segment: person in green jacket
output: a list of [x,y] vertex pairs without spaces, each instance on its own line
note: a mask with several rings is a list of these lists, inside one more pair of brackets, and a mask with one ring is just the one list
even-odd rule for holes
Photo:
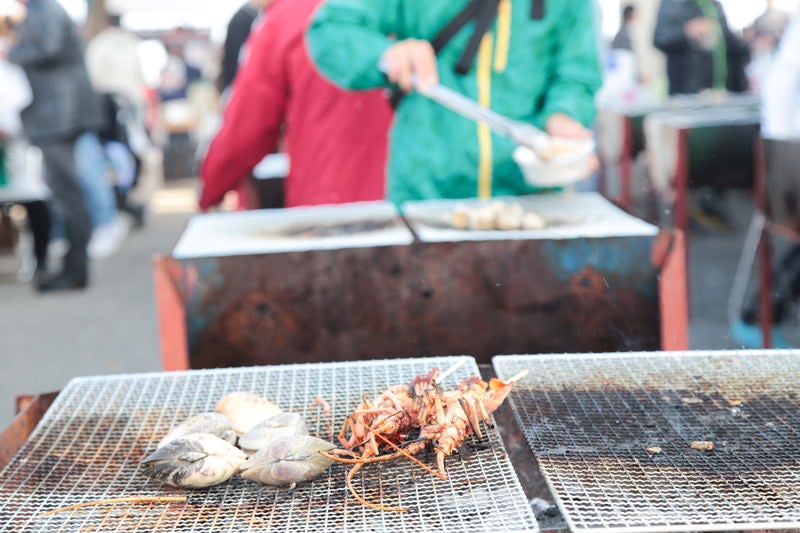
[[[439,198],[463,198],[529,194],[538,191],[525,182],[512,156],[514,143],[412,91],[412,77],[422,86],[440,83],[499,113],[534,125],[557,137],[588,138],[595,113],[594,94],[601,83],[593,0],[378,0],[326,0],[307,31],[308,50],[323,75],[344,88],[360,90],[397,85],[408,93],[398,104],[390,141],[388,197],[395,202]],[[440,41],[448,26],[457,28],[442,47]]]

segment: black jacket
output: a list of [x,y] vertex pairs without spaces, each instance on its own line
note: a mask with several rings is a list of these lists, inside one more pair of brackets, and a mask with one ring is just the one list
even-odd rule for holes
[[21,113],[25,134],[35,144],[73,138],[85,130],[96,130],[100,123],[100,102],[92,87],[84,61],[82,42],[70,17],[56,0],[30,0],[27,4],[28,14],[20,29],[19,40],[9,52],[8,59],[22,67],[28,78],[33,94],[33,103]]
[[[703,11],[695,0],[662,0],[659,8],[654,36],[654,46],[666,54],[667,64],[667,74],[670,94],[694,94],[713,86],[713,52],[703,48],[689,40],[684,33],[685,24],[695,18],[703,16]],[[732,92],[747,91],[747,80],[744,70],[749,54],[746,44],[730,31],[724,12],[719,2],[715,1],[727,48],[728,74],[725,87]]]
[[221,93],[232,84],[238,69],[241,50],[248,38],[253,25],[259,14],[259,9],[250,3],[246,3],[236,12],[229,22],[223,50],[222,62],[220,75],[217,81],[217,88]]

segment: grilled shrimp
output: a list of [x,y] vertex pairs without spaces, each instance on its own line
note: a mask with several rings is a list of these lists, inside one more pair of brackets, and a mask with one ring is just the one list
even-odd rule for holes
[[[455,452],[472,432],[482,438],[481,426],[502,403],[510,391],[513,384],[521,375],[506,382],[493,378],[488,384],[478,377],[465,378],[456,388],[444,391],[438,383],[455,370],[455,366],[440,376],[438,369],[434,368],[426,375],[418,375],[406,385],[394,386],[381,393],[374,402],[364,401],[346,421],[338,439],[344,448],[321,453],[333,460],[354,465],[346,475],[346,483],[353,496],[361,503],[375,509],[401,511],[405,509],[380,506],[367,501],[356,492],[352,483],[353,476],[364,464],[404,457],[410,459],[441,479],[446,479],[445,458]],[[438,471],[432,470],[412,456],[429,448],[436,452]]]

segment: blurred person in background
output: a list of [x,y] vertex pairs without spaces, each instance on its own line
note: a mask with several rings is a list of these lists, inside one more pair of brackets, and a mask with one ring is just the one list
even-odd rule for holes
[[[745,92],[748,88],[745,70],[749,55],[747,44],[730,30],[722,5],[717,0],[662,0],[659,7],[653,41],[656,48],[666,55],[669,95],[687,95],[700,93],[707,90]],[[719,188],[706,188],[698,192],[695,206],[691,213],[692,221],[705,227],[726,231],[733,227],[727,209],[724,190]]]
[[707,89],[726,90],[733,92],[743,92],[748,89],[744,70],[748,57],[747,45],[729,29],[722,5],[717,0],[662,0],[659,7],[653,41],[655,46],[666,55],[669,95],[695,94]]
[[749,27],[744,30],[744,38],[750,48],[751,60],[747,68],[747,73],[751,92],[760,95],[764,78],[769,71],[775,50],[790,20],[790,14],[776,7],[774,0],[768,0],[766,10]]
[[775,6],[775,0],[767,0],[767,9],[753,23],[752,27],[753,33],[753,39],[757,42],[756,46],[774,50],[780,41],[791,19],[791,15]]
[[[762,95],[762,136],[766,138],[800,141],[800,11],[792,19],[781,40],[774,59],[765,80]],[[784,335],[782,325],[791,305],[800,295],[800,246],[795,244],[791,246],[787,252],[781,259],[777,269],[774,288],[772,341],[775,348],[791,348]],[[738,321],[731,324],[731,332],[734,339],[740,344],[748,348],[758,348],[763,346],[762,334],[759,325],[758,306],[758,295],[754,294],[746,304]],[[796,169],[798,181],[800,179],[800,169]]]
[[82,132],[98,128],[99,101],[91,85],[85,65],[80,37],[68,14],[56,0],[17,0],[27,6],[27,16],[19,27],[14,44],[7,56],[10,61],[21,66],[27,75],[33,94],[33,102],[21,113],[25,136],[42,150],[48,185],[52,192],[52,200],[63,220],[68,249],[61,270],[53,277],[37,283],[37,290],[44,292],[86,288],[89,281],[89,270],[87,248],[93,228],[75,165],[75,140]]
[[106,17],[107,26],[90,40],[86,49],[86,61],[92,83],[103,99],[104,125],[100,134],[106,157],[117,177],[117,183],[114,189],[117,207],[132,218],[134,227],[141,227],[144,223],[144,207],[131,201],[127,192],[139,176],[134,175],[132,180],[128,177],[131,157],[137,174],[143,158],[150,145],[144,125],[144,114],[147,107],[146,97],[148,88],[145,79],[139,53],[140,39],[133,33],[121,27],[121,16],[115,12],[109,12]]
[[51,225],[50,212],[47,202],[50,193],[45,185],[38,165],[33,165],[32,150],[20,137],[22,130],[20,112],[32,102],[32,95],[29,83],[21,68],[2,58],[11,44],[15,27],[23,21],[26,11],[24,6],[14,0],[1,0],[0,5],[0,88],[0,209],[5,202],[21,205],[26,209],[28,226],[32,237],[32,254],[28,254],[28,250],[23,250],[22,263],[18,276],[21,281],[39,280],[47,275],[48,249]]
[[106,27],[89,40],[86,47],[86,62],[91,80],[96,90],[101,92],[122,95],[139,109],[144,109],[146,105],[145,99],[147,88],[144,76],[144,72],[139,55],[140,40],[137,35],[121,27],[121,16],[115,12],[106,12]]
[[92,224],[92,231],[87,250],[90,258],[97,259],[109,257],[119,249],[128,234],[128,225],[118,213],[112,185],[109,179],[108,164],[104,148],[97,131],[87,131],[80,134],[75,141],[75,161],[77,173],[79,177]]
[[243,47],[249,36],[255,22],[263,11],[273,0],[249,0],[235,12],[228,25],[222,55],[221,69],[217,82],[217,88],[220,94],[224,93],[232,84],[240,64]]
[[[604,57],[603,66],[603,84],[598,92],[596,100],[599,107],[605,108],[634,103],[641,98],[642,89],[639,82],[638,63],[632,38],[633,29],[636,24],[636,11],[634,5],[625,5],[622,11],[621,25]],[[602,113],[597,127],[604,127],[601,123],[605,118]]]
[[634,23],[636,15],[635,6],[631,5],[627,5],[623,7],[622,14],[622,22],[620,28],[611,43],[611,49],[633,51],[632,31],[631,28]]
[[564,0],[560,2],[492,0],[458,0],[432,3],[421,0],[328,0],[319,10],[308,33],[311,55],[323,74],[341,86],[350,89],[372,89],[396,84],[408,93],[397,105],[391,136],[388,195],[393,202],[439,198],[463,198],[526,194],[541,190],[527,183],[512,155],[516,147],[514,141],[492,134],[486,124],[475,124],[417,93],[409,92],[416,86],[444,85],[508,117],[535,125],[556,137],[587,140],[593,138],[590,128],[595,116],[594,95],[601,82],[594,0]]
[[780,46],[765,82],[762,101],[762,131],[766,137],[800,139],[800,13],[797,13],[792,19],[780,42]]
[[320,0],[275,0],[267,16],[254,30],[247,44],[248,52],[235,79],[221,128],[211,143],[201,169],[202,191],[199,202],[201,208],[207,209],[220,203],[228,191],[235,189],[248,179],[254,166],[266,155],[275,152],[284,134],[290,169],[285,184],[285,205],[289,207],[377,200],[385,197],[386,138],[392,112],[384,95],[378,91],[346,92],[327,81],[316,71],[306,51],[304,33]]

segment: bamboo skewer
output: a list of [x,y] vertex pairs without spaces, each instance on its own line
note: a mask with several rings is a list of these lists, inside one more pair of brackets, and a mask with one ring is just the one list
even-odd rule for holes
[[137,497],[125,497],[106,499],[70,505],[58,508],[35,516],[34,519],[50,516],[63,512],[88,507],[121,503],[129,503],[133,504],[140,503],[184,503],[188,500],[186,496],[161,497],[159,496],[139,496]]

